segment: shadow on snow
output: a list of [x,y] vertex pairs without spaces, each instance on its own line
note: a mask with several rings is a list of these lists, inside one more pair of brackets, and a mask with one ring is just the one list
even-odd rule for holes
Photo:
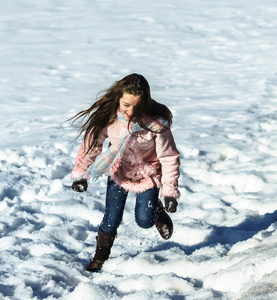
[[[210,247],[214,246],[218,244],[225,245],[227,249],[239,242],[245,241],[251,238],[259,232],[268,228],[269,226],[277,221],[277,209],[273,213],[269,213],[262,215],[248,216],[242,223],[238,225],[233,227],[221,226],[217,226],[211,225],[212,231],[205,241],[191,246],[186,246],[185,243],[186,238],[184,235],[184,244],[168,241],[159,246],[148,249],[146,252],[152,252],[166,250],[177,247],[183,251],[186,255],[190,255],[196,250],[200,249],[204,247]],[[268,232],[264,234],[270,235],[272,233]]]

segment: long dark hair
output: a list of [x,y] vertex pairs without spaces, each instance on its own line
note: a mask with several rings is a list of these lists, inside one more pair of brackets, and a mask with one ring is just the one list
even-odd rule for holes
[[172,113],[166,106],[157,102],[151,98],[150,87],[146,79],[142,75],[133,73],[116,82],[110,87],[98,94],[102,94],[95,103],[94,103],[87,109],[80,112],[71,118],[69,120],[73,126],[77,120],[81,120],[82,125],[79,128],[79,132],[77,138],[84,133],[84,140],[88,141],[89,149],[88,147],[87,152],[97,147],[99,135],[100,135],[102,130],[115,121],[117,117],[117,112],[119,105],[119,101],[122,97],[124,93],[131,94],[135,96],[140,96],[140,99],[137,105],[135,106],[133,114],[129,121],[129,125],[135,118],[141,128],[151,131],[143,122],[143,118],[147,116],[154,120],[160,117],[164,118],[167,122],[167,127],[164,127],[165,129],[171,126],[172,122]]

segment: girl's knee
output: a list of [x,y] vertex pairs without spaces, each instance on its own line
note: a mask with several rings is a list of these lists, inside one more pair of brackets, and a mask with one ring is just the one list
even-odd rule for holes
[[153,218],[137,217],[136,218],[136,222],[138,226],[144,229],[147,229],[152,227],[155,223],[155,219]]

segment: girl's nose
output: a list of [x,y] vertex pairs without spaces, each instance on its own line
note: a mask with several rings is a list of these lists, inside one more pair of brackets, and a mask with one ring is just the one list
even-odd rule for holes
[[129,115],[132,116],[133,112],[133,108],[129,108]]

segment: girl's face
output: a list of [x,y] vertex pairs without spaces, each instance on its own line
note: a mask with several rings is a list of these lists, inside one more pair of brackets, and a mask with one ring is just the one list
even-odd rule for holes
[[133,114],[134,108],[138,103],[140,99],[140,96],[135,96],[131,94],[125,93],[122,94],[124,95],[120,98],[119,103],[119,110],[127,121],[131,118]]

